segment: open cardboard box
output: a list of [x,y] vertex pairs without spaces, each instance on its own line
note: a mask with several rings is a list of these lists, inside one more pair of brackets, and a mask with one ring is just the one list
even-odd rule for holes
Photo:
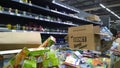
[[70,27],[68,30],[69,45],[71,49],[72,48],[85,49],[93,50],[97,50],[100,51],[101,50],[101,46],[100,41],[101,40],[100,37],[101,33],[100,35],[100,27],[98,26],[88,25],[84,25],[82,26],[74,27]]

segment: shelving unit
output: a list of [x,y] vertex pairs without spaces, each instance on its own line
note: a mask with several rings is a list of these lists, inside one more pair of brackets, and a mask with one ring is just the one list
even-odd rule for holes
[[[80,24],[96,24],[96,25],[101,25],[101,23],[100,22],[93,22],[89,20],[87,20],[82,18],[79,18],[79,17],[74,17],[67,14],[61,12],[58,12],[59,11],[51,10],[51,9],[48,9],[34,4],[24,3],[24,2],[21,2],[16,0],[12,0],[8,2],[11,4],[11,6],[15,5],[15,6],[20,6],[21,8],[30,8],[32,11],[34,11],[34,13],[37,13],[40,14],[40,13],[45,15],[55,16],[55,17],[58,17],[66,20],[69,20],[74,22],[79,22],[77,23],[79,26]],[[28,9],[25,9],[27,11]],[[35,10],[38,10],[35,12]],[[38,12],[37,12],[38,11]],[[79,23],[80,22],[80,23]]]
[[[75,15],[76,13],[80,13],[77,9],[73,8],[71,8],[71,7],[61,3],[57,2],[57,0],[41,0],[37,1],[35,0],[31,0],[31,3],[23,2],[19,0],[3,0],[5,1],[0,1],[0,6],[5,9],[3,10],[0,9],[0,17],[2,20],[1,19],[2,24],[10,24],[14,25],[19,24],[23,26],[23,25],[28,24],[31,22],[35,23],[35,24],[44,26],[45,28],[47,27],[51,29],[51,28],[57,30],[55,29],[65,30],[67,31],[68,27],[75,26],[83,25],[88,24],[101,25],[101,23],[99,22],[93,22],[89,20],[87,20],[83,18],[81,18]],[[41,36],[51,35],[55,35],[55,37],[59,36],[61,39],[61,37],[63,38],[66,34],[67,36],[67,32],[58,31],[41,31],[35,30],[37,31],[31,30],[20,30],[22,29],[16,30],[12,29],[7,31],[14,32],[39,32],[43,35]],[[45,17],[50,16],[48,17],[52,17],[56,19],[58,20],[53,20],[45,18],[39,17],[41,15]],[[8,11],[11,9],[11,12]],[[16,14],[16,10],[18,11]],[[24,12],[26,13],[24,16]],[[71,15],[72,13],[72,17]]]
[[[55,0],[38,0],[40,1],[35,0],[31,0],[34,4],[38,5],[43,6],[47,5],[51,7],[52,9],[59,8],[58,10],[63,11],[67,13],[79,13],[79,11],[75,8],[71,6],[69,6],[60,2],[61,1]],[[71,9],[71,7],[72,7],[72,8]]]
[[[56,43],[54,44],[58,47],[67,47],[68,45],[64,38],[68,33],[67,34],[68,27],[83,25],[89,24],[100,25],[102,24],[99,22],[93,22],[89,20],[82,18],[79,17],[75,14],[80,13],[80,11],[74,8],[58,2],[57,0],[31,0],[31,3],[22,2],[21,0],[0,0],[0,23],[0,32],[39,32],[41,34],[42,42],[51,35],[53,35],[56,39]],[[15,50],[17,49],[13,50],[3,50],[5,51],[0,50],[0,54],[5,55],[15,54],[19,52],[20,52],[21,48],[19,51],[19,49]],[[18,25],[19,25],[19,29],[16,27],[16,29],[12,28],[15,26],[17,26]],[[8,28],[8,24],[12,26],[12,27],[11,29]],[[33,48],[28,49],[31,51],[35,49]],[[41,26],[44,30],[39,30]],[[27,28],[25,29],[21,28],[24,27],[23,26]],[[6,60],[7,60],[7,58],[3,59]],[[35,31],[34,29],[35,27],[36,29]],[[6,62],[8,61],[3,61]],[[31,27],[32,29],[30,29]]]
[[[105,51],[106,46],[101,44],[111,41],[109,37],[109,41],[108,41],[108,37],[112,36],[111,32],[106,33],[107,30],[106,27],[103,27],[102,20],[100,20],[99,16],[90,14],[83,11],[67,5],[62,3],[62,2],[67,3],[76,7],[80,8],[84,7],[84,5],[78,5],[76,4],[78,1],[75,2],[71,1],[67,2],[67,0],[0,0],[0,52],[0,68],[7,68],[12,67],[19,68],[23,67],[24,68],[28,67],[28,68],[32,67],[39,68],[57,68],[61,67],[70,68],[68,67],[76,68],[81,67],[85,68],[92,67],[102,67],[100,68],[106,67],[110,67],[110,57],[109,52],[104,53],[103,50]],[[80,3],[86,3],[88,1],[79,1],[79,4]],[[85,4],[85,8],[87,5]]]
[[[51,20],[47,19],[39,18],[31,16],[23,15],[21,14],[11,13],[3,11],[0,11],[1,16],[3,14],[4,15],[8,15],[16,17],[19,17],[31,19],[40,21],[49,22],[53,23],[66,25],[71,26],[79,26],[77,24],[69,23],[56,21]],[[22,12],[23,12],[23,11],[22,10]]]
[[[55,35],[53,34],[58,35],[67,35],[67,33],[57,32],[40,32],[42,34],[50,34]],[[40,31],[32,31],[20,30],[9,30],[9,32],[38,32]]]
[[[31,6],[38,9],[43,10],[43,12],[48,13],[48,15],[59,16],[57,17],[63,18],[64,16],[64,19],[72,21],[79,22],[83,22],[84,25],[85,24],[94,24],[101,25],[101,23],[97,22],[93,22],[89,20],[83,19],[84,18],[74,17],[69,15],[65,13],[60,12],[55,10],[49,9],[42,7],[38,6],[38,5],[26,3],[13,0],[13,2],[14,2],[25,5],[30,6]],[[52,5],[56,6],[58,4],[54,4],[57,3],[53,1]],[[71,11],[71,9],[67,9],[67,8],[65,9],[69,10],[70,13]],[[64,7],[63,7],[64,9],[66,8]],[[39,0],[41,1],[43,0]],[[58,6],[60,6],[59,4]],[[76,9],[76,11],[77,11],[77,10]],[[73,12],[72,11],[72,13],[73,13]],[[75,13],[75,12],[74,11],[74,13]],[[77,24],[78,24],[79,23],[77,23]],[[81,24],[82,24],[82,23],[81,23]]]

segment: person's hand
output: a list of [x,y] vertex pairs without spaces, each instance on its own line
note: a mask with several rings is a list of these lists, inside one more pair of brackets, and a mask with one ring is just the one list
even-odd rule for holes
[[114,54],[120,56],[120,51],[116,50],[117,51],[113,51]]
[[120,51],[117,49],[112,49],[112,50],[115,55],[119,55],[120,57]]
[[115,56],[116,55],[120,55],[120,53],[118,52],[113,52]]
[[116,52],[120,52],[118,49],[113,49],[110,51]]

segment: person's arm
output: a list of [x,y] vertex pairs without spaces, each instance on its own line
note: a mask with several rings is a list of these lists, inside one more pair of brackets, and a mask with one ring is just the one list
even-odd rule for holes
[[118,49],[111,49],[111,51],[116,52],[120,52]]
[[120,55],[120,51],[117,49],[116,49],[119,44],[115,42],[114,41],[110,50],[114,52],[112,53],[116,53],[114,54]]

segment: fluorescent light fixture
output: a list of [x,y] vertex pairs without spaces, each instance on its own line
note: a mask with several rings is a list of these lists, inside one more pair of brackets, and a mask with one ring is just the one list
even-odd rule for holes
[[120,17],[118,17],[119,18],[120,20]]
[[110,12],[111,12],[111,10],[107,8],[105,9]]
[[114,16],[115,14],[115,13],[111,11],[110,14],[111,12]]
[[117,17],[119,16],[115,14],[116,18]]
[[107,8],[102,4],[99,5],[103,8]]
[[103,5],[104,4],[99,4],[101,7],[105,9],[109,12],[115,16],[119,19],[120,19],[120,17],[108,8]]

